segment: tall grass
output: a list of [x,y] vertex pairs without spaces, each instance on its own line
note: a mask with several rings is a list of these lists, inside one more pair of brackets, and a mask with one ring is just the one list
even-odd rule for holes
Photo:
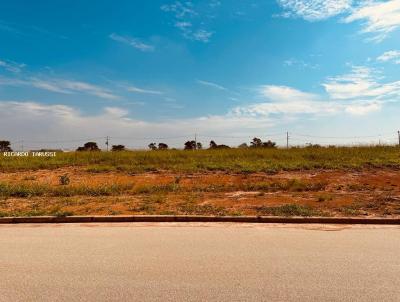
[[54,169],[69,166],[84,166],[91,172],[125,171],[135,173],[164,170],[182,172],[221,171],[244,172],[274,172],[280,170],[292,170],[322,168],[326,169],[345,168],[358,168],[367,166],[380,167],[400,167],[400,148],[389,146],[375,146],[373,147],[353,147],[319,148],[266,149],[230,149],[187,151],[179,150],[157,151],[96,152],[82,152],[58,153],[56,157],[49,158],[29,157],[4,157],[0,154],[0,171],[4,172],[9,171],[34,170],[41,169]]

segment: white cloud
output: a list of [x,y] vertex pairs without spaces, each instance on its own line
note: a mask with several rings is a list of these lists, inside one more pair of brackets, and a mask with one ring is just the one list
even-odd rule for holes
[[318,69],[319,67],[319,65],[306,62],[302,60],[298,60],[293,58],[292,58],[285,60],[283,63],[283,65],[287,67],[291,67],[295,66],[299,68],[303,68]]
[[360,21],[364,22],[362,32],[373,34],[372,40],[379,42],[386,38],[388,34],[399,28],[400,24],[400,0],[379,1],[373,0],[361,2],[361,3],[358,7],[354,8],[349,16],[343,20],[348,23],[356,21]]
[[388,62],[390,61],[395,63],[396,64],[400,64],[400,51],[396,50],[392,50],[384,53],[376,59],[379,61],[384,62]]
[[170,4],[162,5],[161,8],[164,12],[170,12],[174,13],[176,18],[181,19],[190,16],[198,15],[197,14],[193,7],[193,3],[189,1],[182,2],[177,0],[174,4]]
[[285,102],[267,102],[241,107],[234,108],[233,112],[239,115],[249,115],[254,117],[261,116],[269,116],[275,114],[288,115],[311,114],[316,114],[320,115],[325,114],[330,114],[337,113],[343,107],[336,103],[331,103],[319,101],[301,100],[289,103]]
[[344,99],[365,98],[373,98],[382,99],[396,96],[400,96],[400,81],[385,83],[377,82],[380,78],[375,70],[361,66],[353,66],[351,73],[339,76],[328,78],[323,86],[332,99]]
[[199,84],[210,87],[220,90],[225,90],[225,91],[228,89],[218,84],[212,82],[200,80],[195,81]]
[[281,102],[293,102],[305,100],[315,100],[319,97],[313,94],[304,92],[287,86],[265,85],[261,85],[258,89],[261,95],[268,99]]
[[279,5],[281,5],[286,11],[280,16],[287,17],[299,17],[309,21],[314,21],[323,20],[340,14],[348,10],[351,6],[353,0],[277,0]]
[[187,29],[187,28],[191,28],[192,27],[192,23],[190,22],[182,21],[177,22],[175,23],[175,27],[176,27],[182,30],[183,31]]
[[[195,10],[194,4],[190,1],[176,1],[172,4],[161,5],[161,10],[167,13],[172,13],[174,16],[174,26],[180,30],[183,37],[189,40],[197,41],[205,43],[209,42],[214,33],[214,32],[209,30],[205,28],[205,24],[204,19],[200,13]],[[212,1],[208,4],[210,9],[214,9],[222,4],[218,1]]]
[[55,84],[70,91],[81,92],[96,96],[101,98],[110,99],[117,99],[118,97],[110,92],[109,90],[102,87],[91,84],[90,84],[83,82],[67,80],[56,80]]
[[240,115],[261,116],[269,116],[272,114],[295,115],[300,114],[331,114],[339,111],[341,106],[336,103],[322,101],[318,95],[301,91],[291,87],[270,85],[265,85],[258,88],[259,94],[267,100],[265,102],[244,106],[240,106],[233,109],[233,113]]
[[119,118],[127,116],[129,113],[130,112],[122,108],[114,107],[105,107],[104,110],[105,114],[106,114],[113,117]]
[[266,98],[266,102],[236,107],[231,111],[238,116],[248,116],[257,117],[261,116],[270,117],[271,115],[278,114],[286,116],[297,116],[305,114],[318,115],[316,116],[326,115],[330,115],[346,113],[353,115],[363,115],[381,109],[382,101],[374,100],[358,101],[360,100],[348,100],[347,102],[332,100],[331,99],[325,100],[318,95],[311,93],[301,91],[291,87],[270,85],[265,85],[258,88],[259,93]]
[[142,43],[139,39],[126,36],[123,36],[113,33],[109,35],[109,38],[113,40],[121,43],[126,44],[143,52],[151,52],[155,50],[155,48],[153,45]]
[[210,41],[210,39],[214,33],[213,32],[202,29],[195,31],[190,33],[188,37],[194,40],[199,41],[206,43]]
[[32,78],[25,81],[23,81],[24,85],[32,86],[39,89],[47,90],[53,92],[68,94],[72,93],[71,91],[66,89],[59,84],[51,81],[39,79],[37,78]]
[[346,106],[345,111],[346,112],[353,115],[364,115],[373,112],[381,110],[382,106],[382,102],[376,101],[371,101],[367,102],[357,102]]
[[109,90],[105,88],[95,85],[83,82],[70,80],[60,79],[42,79],[33,77],[21,79],[0,77],[0,85],[11,86],[28,86],[48,91],[66,94],[80,93],[84,93],[89,95],[93,95],[101,98],[108,99],[118,99],[119,97],[115,95]]
[[150,90],[141,88],[134,86],[128,85],[124,87],[126,88],[125,89],[130,92],[146,94],[155,94],[159,95],[164,93],[163,92],[155,90]]
[[317,21],[324,20],[342,14],[346,15],[342,21],[346,23],[350,23],[361,20],[363,28],[361,32],[373,35],[369,40],[379,42],[386,38],[390,33],[396,30],[400,27],[400,0],[388,0],[384,1],[378,0],[366,0],[362,1],[344,0],[277,0],[278,4],[284,9],[284,12],[278,15],[285,18],[290,18],[297,17],[302,18],[308,21]]
[[0,67],[1,67],[10,72],[15,73],[20,73],[22,70],[26,65],[22,63],[17,63],[12,61],[6,60],[0,60]]

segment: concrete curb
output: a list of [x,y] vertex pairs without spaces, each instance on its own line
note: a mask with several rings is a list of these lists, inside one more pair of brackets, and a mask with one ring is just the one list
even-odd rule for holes
[[245,223],[275,223],[298,224],[360,224],[393,225],[400,225],[400,218],[361,218],[339,217],[285,217],[263,216],[197,216],[149,215],[136,215],[134,216],[70,216],[64,217],[48,216],[26,217],[8,217],[0,218],[0,224],[43,223],[41,224],[50,223],[116,223],[139,222],[222,222]]

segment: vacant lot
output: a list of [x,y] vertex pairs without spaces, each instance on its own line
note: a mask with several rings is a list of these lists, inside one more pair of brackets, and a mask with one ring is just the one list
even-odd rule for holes
[[77,215],[166,214],[320,216],[400,216],[400,149],[393,147],[359,147],[355,148],[312,148],[281,150],[259,149],[206,150],[202,151],[157,151],[78,153],[59,154],[56,158],[0,158],[0,216],[45,215]]

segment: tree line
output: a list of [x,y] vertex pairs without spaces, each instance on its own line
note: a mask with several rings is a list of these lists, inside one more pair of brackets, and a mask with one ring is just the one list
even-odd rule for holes
[[[249,145],[246,142],[238,146],[240,148],[275,148],[277,147],[276,143],[269,140],[265,142],[258,138],[253,138]],[[203,149],[203,145],[201,143],[194,140],[189,140],[184,143],[183,150],[199,150]],[[97,143],[93,142],[89,142],[80,147],[75,151],[100,151],[99,146],[98,148]],[[165,143],[162,142],[158,143],[153,142],[148,145],[149,149],[154,151],[159,150],[170,150],[169,146]],[[229,149],[232,147],[222,144],[218,144],[212,139],[209,144],[209,149]],[[126,147],[123,145],[112,145],[111,151],[115,152],[118,151],[125,151]]]
[[[240,148],[277,148],[276,143],[269,140],[265,142],[258,138],[253,138],[249,145],[246,142],[238,146]],[[83,145],[77,148],[76,151],[101,151],[96,142],[88,142]],[[199,150],[203,149],[203,145],[201,143],[194,140],[184,142],[184,150]],[[169,146],[165,143],[157,143],[153,142],[148,145],[149,149],[154,151],[157,150],[170,150]],[[12,152],[11,143],[8,141],[4,140],[0,142],[0,152]],[[223,144],[218,144],[213,140],[211,140],[208,149],[227,149],[232,148],[228,146]],[[127,151],[126,147],[120,144],[118,145],[112,145],[111,151],[115,152],[120,151]]]

